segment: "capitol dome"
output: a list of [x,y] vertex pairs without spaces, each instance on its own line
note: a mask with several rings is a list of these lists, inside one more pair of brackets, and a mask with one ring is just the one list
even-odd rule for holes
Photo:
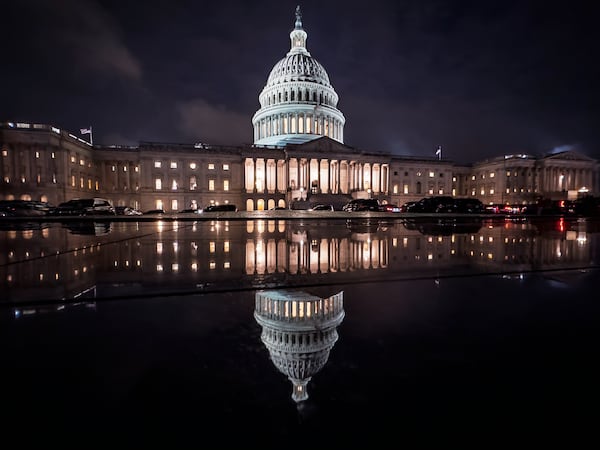
[[307,34],[302,27],[300,8],[297,6],[295,28],[290,32],[291,48],[287,55],[275,64],[269,75],[267,82],[259,96],[260,108],[253,117],[254,143],[258,145],[275,145],[282,146],[288,143],[303,143],[320,137],[326,136],[343,143],[343,129],[346,117],[337,108],[339,98],[330,82],[328,74],[324,68],[306,49]]

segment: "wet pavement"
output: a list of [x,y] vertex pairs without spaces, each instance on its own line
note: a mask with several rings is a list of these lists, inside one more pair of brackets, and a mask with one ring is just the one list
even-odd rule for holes
[[[3,357],[3,426],[23,444],[89,447],[158,445],[172,447],[249,445],[267,448],[347,447],[357,445],[429,446],[441,442],[463,446],[577,444],[594,436],[599,372],[594,357],[599,336],[598,311],[600,229],[595,221],[555,219],[540,221],[478,221],[474,224],[435,220],[375,220],[246,220],[115,222],[84,221],[77,227],[55,222],[38,226],[12,226],[0,231],[0,281],[0,347]],[[293,399],[293,379],[305,381],[308,399],[297,402]],[[333,297],[344,314],[332,323]],[[263,298],[279,299],[277,306]]]

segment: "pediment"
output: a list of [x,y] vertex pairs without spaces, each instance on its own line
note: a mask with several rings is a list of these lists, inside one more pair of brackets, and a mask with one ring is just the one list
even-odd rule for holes
[[576,161],[595,162],[595,160],[580,152],[573,150],[569,150],[571,151],[566,151],[558,153],[548,155],[543,158],[545,160]]
[[291,152],[295,153],[297,152],[303,154],[311,153],[329,154],[361,154],[361,151],[353,147],[348,146],[326,136],[314,140],[300,144],[288,144],[287,149]]

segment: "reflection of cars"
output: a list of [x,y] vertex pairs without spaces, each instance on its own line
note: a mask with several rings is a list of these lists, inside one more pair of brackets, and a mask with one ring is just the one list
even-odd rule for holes
[[110,221],[104,222],[68,222],[62,226],[67,227],[72,234],[88,235],[92,235],[99,236],[109,234],[112,228],[112,225]]
[[311,211],[334,211],[334,209],[333,205],[329,204],[318,204],[316,205],[309,209]]
[[421,219],[407,219],[403,221],[404,227],[409,230],[415,230],[424,235],[441,236],[445,235],[447,236],[455,234],[473,234],[478,232],[482,226],[482,221],[477,219],[462,219],[454,217],[435,220]]
[[270,210],[287,210],[287,208],[280,206],[276,206],[278,207],[271,208]]
[[118,215],[142,215],[142,212],[134,208],[127,206],[116,206],[115,209],[115,213]]
[[377,199],[354,199],[349,202],[343,206],[343,211],[380,211],[380,205]]
[[162,209],[152,209],[154,210],[149,210],[144,212],[143,214],[163,214],[166,212]]
[[237,211],[237,207],[235,205],[231,204],[222,204],[220,205],[211,205],[207,206],[202,210],[205,212],[214,212],[233,211]]
[[97,215],[115,215],[115,210],[111,202],[103,198],[96,197],[92,198],[74,199],[61,203],[55,208],[50,211],[50,215],[57,216],[74,216]]

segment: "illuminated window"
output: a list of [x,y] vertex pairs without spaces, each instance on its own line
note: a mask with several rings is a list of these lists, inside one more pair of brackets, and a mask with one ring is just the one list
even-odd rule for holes
[[162,165],[161,161],[155,161],[154,163],[154,167],[157,168],[161,168],[162,166]]
[[8,151],[6,150],[2,150],[2,155],[3,157],[7,157],[8,155]]
[[196,176],[191,176],[190,178],[190,182],[189,189],[192,190],[196,190],[197,186],[197,183]]
[[84,188],[84,178],[82,177],[80,177],[80,188]]
[[52,183],[56,184],[57,180],[56,182],[56,175],[57,174],[53,173],[52,178]]
[[88,179],[88,189],[91,190],[92,188],[92,180],[90,179]]
[[404,194],[408,194],[409,192],[409,186],[408,184],[404,184],[403,187],[403,192]]
[[230,262],[226,261],[227,262],[224,262],[223,268],[225,269],[229,269],[230,267]]
[[419,171],[417,171],[416,174],[418,177],[421,177],[422,173]]
[[472,175],[471,180],[473,180],[473,182],[476,178],[476,176],[474,175]]
[[213,170],[215,169],[215,165],[213,163],[209,163],[208,166],[208,170]]
[[493,172],[492,172],[489,174],[490,178],[494,178],[495,177],[495,173]]
[[394,194],[398,194],[398,186],[399,185],[395,184],[393,186],[393,192]]
[[493,195],[495,192],[494,188],[490,188],[490,192],[489,190],[490,195]]
[[452,181],[455,182],[456,182],[456,177],[452,177]]
[[114,172],[116,171],[116,166],[114,165],[111,166],[111,171]]
[[85,164],[84,160],[82,159],[79,160],[79,165],[82,166],[86,165]]
[[95,190],[98,191],[99,189],[99,181],[95,181]]
[[229,180],[224,180],[223,183],[223,189],[224,191],[228,191],[229,189]]
[[123,166],[123,172],[127,172],[127,166],[125,166],[127,165]]
[[162,188],[162,179],[160,178],[156,178],[155,181],[155,189],[157,190],[161,190]]
[[223,251],[226,253],[228,253],[230,250],[230,241],[224,241],[223,247]]
[[37,183],[40,184],[41,182],[41,175],[42,174],[38,173],[36,179]]
[[215,180],[213,179],[209,179],[208,181],[209,187],[209,191],[214,191],[215,189]]
[[40,158],[40,154],[39,151],[36,151],[35,154],[35,158]]
[[76,182],[75,177],[73,174],[71,177],[71,186],[74,187],[75,187],[76,183],[75,185]]
[[139,171],[139,166],[135,166],[134,170],[137,174]]
[[70,161],[71,159],[71,163],[75,163],[76,162],[76,158],[75,156],[71,156]]
[[215,253],[216,249],[216,246],[214,241],[210,241],[212,242],[209,242],[209,252],[211,253]]
[[178,185],[177,180],[172,180],[172,188],[170,189],[175,190],[179,189],[178,188]]
[[171,210],[175,211],[178,210],[178,201],[177,199],[173,199],[171,202]]
[[510,177],[511,176],[511,172],[509,171],[507,171],[506,174],[507,177]]
[[51,158],[54,159],[55,159],[55,154],[53,151],[51,154]]
[[170,166],[171,169],[176,169],[177,167],[177,162],[175,161],[171,161]]
[[485,195],[485,189],[483,188],[481,188],[480,193],[481,195]]
[[195,170],[197,166],[195,162],[191,162],[189,165],[190,169]]
[[229,171],[229,164],[223,164],[223,171]]
[[435,176],[434,172],[432,171],[429,172],[429,177],[432,178]]

